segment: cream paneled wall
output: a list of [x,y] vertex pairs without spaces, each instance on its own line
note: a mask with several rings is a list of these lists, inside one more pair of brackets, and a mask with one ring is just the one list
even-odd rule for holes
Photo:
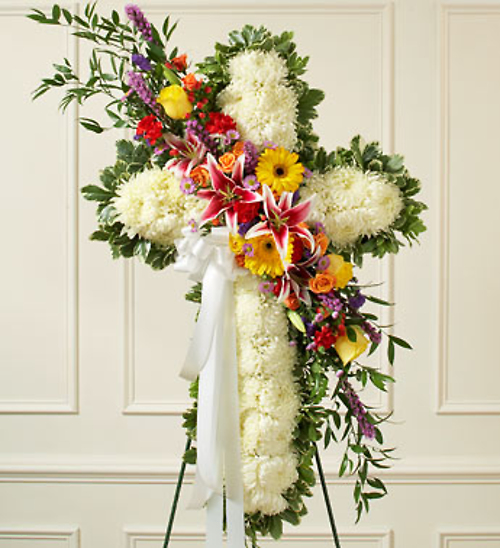
[[[345,145],[356,132],[381,141],[386,149],[405,153],[410,170],[423,180],[429,229],[422,246],[400,254],[395,260],[369,264],[363,273],[365,280],[390,280],[380,291],[399,303],[393,314],[398,333],[412,341],[416,351],[399,355],[395,372],[398,381],[391,395],[371,402],[386,410],[395,409],[394,421],[388,429],[388,441],[398,446],[402,460],[383,474],[391,491],[356,528],[353,524],[352,481],[335,479],[336,453],[323,457],[345,548],[500,548],[500,370],[495,345],[494,315],[500,304],[497,274],[500,264],[495,224],[500,187],[495,162],[499,148],[500,98],[500,3],[399,0],[395,2],[210,2],[200,0],[166,3],[149,1],[144,7],[155,22],[168,10],[181,20],[175,41],[195,59],[208,54],[212,43],[246,22],[266,25],[276,31],[294,29],[301,53],[312,55],[308,80],[328,93],[316,125],[326,147]],[[87,241],[94,226],[94,207],[78,198],[77,187],[95,181],[99,168],[112,162],[114,135],[96,136],[80,131],[74,123],[75,111],[65,118],[58,115],[55,96],[31,104],[28,93],[49,70],[49,62],[64,56],[84,60],[88,50],[58,29],[39,27],[23,18],[31,3],[0,0],[0,44],[3,52],[2,125],[3,190],[0,223],[4,236],[0,291],[0,548],[159,548],[184,443],[180,416],[186,404],[187,385],[176,376],[191,332],[194,309],[181,298],[188,284],[183,276],[172,272],[154,273],[138,263],[111,262],[106,247]],[[288,531],[282,546],[331,546],[322,499],[318,491],[302,528]],[[186,509],[181,505],[172,547],[195,548],[203,545],[203,515]],[[100,1],[100,9],[122,8],[126,2]],[[100,116],[98,103],[85,113]]]

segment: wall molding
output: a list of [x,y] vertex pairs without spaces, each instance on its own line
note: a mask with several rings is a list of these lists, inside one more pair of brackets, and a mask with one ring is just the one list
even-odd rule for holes
[[[68,108],[65,120],[65,162],[66,182],[65,187],[66,217],[66,260],[65,315],[66,319],[65,324],[65,397],[60,400],[0,400],[0,414],[78,414],[78,396],[79,392],[78,379],[78,289],[79,285],[78,274],[78,203],[79,197],[78,184],[78,132],[77,107],[73,105]],[[35,3],[0,4],[0,19],[4,17],[25,17],[33,7],[50,10],[50,4]],[[65,31],[66,47],[65,56],[75,65],[78,58],[78,41],[71,35],[69,31]],[[61,6],[76,10],[77,3],[68,3]]]
[[440,11],[440,109],[441,155],[439,208],[440,212],[439,255],[439,354],[437,388],[437,414],[450,415],[500,415],[500,401],[455,401],[451,399],[449,392],[450,367],[449,360],[449,268],[450,214],[449,210],[450,198],[450,181],[449,177],[450,165],[450,87],[449,74],[450,38],[449,27],[451,18],[456,15],[473,15],[496,14],[500,16],[500,4],[480,5],[469,3],[467,4],[442,4]]
[[124,342],[123,347],[124,379],[124,402],[122,411],[124,415],[162,415],[181,416],[191,405],[190,400],[179,401],[167,400],[159,401],[145,400],[141,401],[137,397],[135,385],[136,371],[135,346],[135,260],[124,261],[122,273],[123,285],[123,316],[124,320],[123,329]]
[[[492,541],[500,541],[500,530],[498,529],[494,531],[475,530],[477,531],[441,531],[439,534],[439,548],[460,548],[462,541],[468,541],[478,543]],[[455,541],[459,541],[456,544]]]
[[[339,532],[340,538],[343,544],[348,546],[354,541],[358,545],[366,542],[371,544],[375,541],[379,548],[393,548],[393,535],[392,530],[374,531],[345,530]],[[124,532],[126,548],[140,548],[142,541],[148,542],[163,541],[165,533],[162,528],[153,529],[140,527],[139,528],[126,528]],[[282,538],[283,542],[305,545],[305,544],[328,543],[332,543],[332,534],[328,531],[321,531],[299,532],[292,531],[284,534]],[[172,540],[177,543],[202,542],[205,540],[205,532],[201,531],[189,531],[177,531],[172,534]],[[274,543],[273,539],[262,539],[261,541],[263,546]]]
[[[332,15],[373,15],[380,18],[382,42],[381,46],[380,73],[382,88],[380,109],[381,115],[380,139],[386,150],[393,151],[394,141],[394,18],[392,1],[360,4],[350,4],[319,2],[306,5],[302,2],[242,3],[224,3],[208,4],[199,0],[184,3],[146,4],[142,6],[145,12],[151,15],[170,13],[175,15],[244,14],[300,14],[305,16]],[[124,266],[123,274],[124,294],[123,298],[124,336],[123,362],[124,366],[124,396],[123,415],[160,415],[181,416],[190,405],[189,401],[165,400],[159,401],[138,399],[136,389],[137,363],[135,359],[135,311],[134,307],[135,289],[134,262],[129,260]],[[387,282],[382,290],[382,298],[392,302],[393,292],[393,259],[389,257],[380,262],[379,276]],[[365,402],[382,414],[389,414],[393,409],[393,386],[390,384],[386,393],[378,393],[376,401]],[[381,306],[379,317],[384,325],[394,324],[393,311]],[[390,366],[381,347],[379,351],[379,367],[385,374],[390,374]]]
[[15,548],[16,541],[24,541],[29,540],[33,542],[50,540],[61,541],[61,546],[68,548],[80,548],[80,532],[79,528],[53,528],[33,529],[28,527],[18,528],[20,527],[10,528],[1,527],[0,530],[0,547],[3,547],[3,541],[9,541],[5,548]]
[[[60,462],[35,462],[16,458],[11,461],[0,463],[0,483],[10,483],[81,484],[176,485],[180,461],[118,462],[114,461]],[[377,476],[390,485],[500,485],[500,460],[477,462],[468,461],[452,462],[442,459],[439,463],[433,460],[412,462],[407,460],[404,465],[396,465],[391,469],[377,471]],[[355,477],[337,478],[338,462],[327,458],[324,463],[327,482],[332,485],[352,485],[355,481]],[[192,484],[194,480],[194,467],[189,466],[186,473],[185,484]]]

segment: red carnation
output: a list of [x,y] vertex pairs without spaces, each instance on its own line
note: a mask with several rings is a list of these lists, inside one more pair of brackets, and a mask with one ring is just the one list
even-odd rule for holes
[[216,112],[210,112],[209,115],[209,120],[206,125],[206,128],[209,133],[216,134],[221,134],[225,133],[230,130],[236,130],[236,124],[234,120],[228,115],[222,113]]
[[157,139],[161,137],[163,128],[162,123],[157,120],[154,115],[149,115],[141,119],[138,125],[136,131],[136,136],[142,136],[149,141],[152,146],[156,143]]
[[324,324],[321,330],[315,332],[314,339],[316,347],[319,348],[321,345],[326,350],[332,347],[335,342],[337,338],[333,333],[330,327]]
[[248,203],[244,203],[239,201],[234,204],[233,209],[237,213],[238,217],[238,223],[246,223],[251,221],[257,216],[260,206],[260,202]]

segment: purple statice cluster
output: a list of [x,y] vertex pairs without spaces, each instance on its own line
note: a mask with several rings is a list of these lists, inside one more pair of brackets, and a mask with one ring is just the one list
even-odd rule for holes
[[350,383],[349,382],[342,371],[340,373],[341,387],[348,401],[349,407],[352,413],[357,420],[362,434],[368,439],[372,440],[375,436],[375,426],[369,422],[367,418],[367,411],[364,405]]
[[159,114],[159,107],[156,101],[156,99],[152,92],[147,85],[143,77],[139,73],[132,71],[128,71],[128,84],[133,91],[139,96],[139,98],[157,114]]
[[245,141],[243,150],[245,155],[245,172],[249,173],[253,172],[257,166],[259,154],[257,149],[255,145],[250,141]]
[[332,311],[332,318],[337,319],[342,311],[343,307],[343,303],[341,299],[337,297],[333,291],[328,292],[330,293],[322,294],[318,294],[317,296],[320,302],[328,309]]
[[382,339],[382,333],[375,327],[371,324],[368,322],[364,322],[361,325],[362,330],[367,334],[371,342],[376,344],[380,344]]
[[139,31],[142,35],[145,40],[149,42],[153,42],[152,29],[150,24],[147,20],[144,14],[137,5],[131,4],[125,5],[125,13],[129,19]]
[[200,142],[206,147],[208,151],[215,155],[217,151],[217,145],[215,141],[211,138],[209,133],[199,121],[193,119],[187,121],[186,126],[186,132],[191,134],[197,137]]
[[136,53],[132,54],[131,59],[132,63],[142,70],[146,72],[148,72],[152,70],[152,66],[150,62],[147,58],[140,54]]
[[256,224],[259,222],[259,218],[257,217],[247,222],[243,222],[239,223],[238,230],[238,234],[243,237],[244,237],[249,230]]
[[349,298],[349,303],[350,307],[357,310],[361,308],[365,303],[366,301],[366,297],[359,291],[357,291],[356,294]]

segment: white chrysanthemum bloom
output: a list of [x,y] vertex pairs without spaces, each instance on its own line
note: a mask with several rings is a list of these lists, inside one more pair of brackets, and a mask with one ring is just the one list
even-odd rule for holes
[[362,236],[374,236],[388,229],[398,217],[403,207],[403,201],[401,193],[397,186],[379,174],[371,172],[366,172],[354,167],[338,167],[324,174],[315,173],[308,179],[305,187],[301,189],[301,196],[304,200],[316,194],[315,205],[307,219],[311,222],[321,222],[325,227],[326,234],[337,247],[347,247],[353,244]]
[[182,237],[181,231],[192,219],[197,220],[207,204],[193,196],[184,194],[180,188],[180,179],[171,171],[161,169],[157,167],[137,174],[119,188],[118,197],[114,199],[114,206],[118,213],[117,220],[125,225],[127,233],[131,238],[137,235],[160,245],[172,245],[175,239]]
[[297,96],[293,90],[288,84],[286,78],[288,73],[285,60],[280,57],[275,51],[265,52],[255,51],[245,51],[237,55],[230,61],[229,68],[231,83],[218,95],[218,102],[223,112],[231,116],[236,122],[242,138],[253,142],[260,150],[266,141],[270,141],[289,150],[295,146],[297,139],[296,129],[297,109]]
[[252,275],[240,276],[235,283],[235,297],[238,362],[242,466],[245,504],[245,511],[251,513],[259,511],[267,515],[275,515],[286,509],[288,505],[283,495],[297,479],[297,458],[292,448],[293,435],[300,403],[297,387],[294,381],[293,370],[295,359],[295,349],[288,344],[288,324],[285,309],[274,299],[261,293],[258,288],[259,279]]
[[297,460],[294,455],[280,456],[250,456],[243,456],[242,462],[243,480],[246,487],[244,497],[245,511],[249,513],[260,512],[267,515],[273,515],[281,512],[287,508],[287,502],[281,494],[298,479],[297,466]]

